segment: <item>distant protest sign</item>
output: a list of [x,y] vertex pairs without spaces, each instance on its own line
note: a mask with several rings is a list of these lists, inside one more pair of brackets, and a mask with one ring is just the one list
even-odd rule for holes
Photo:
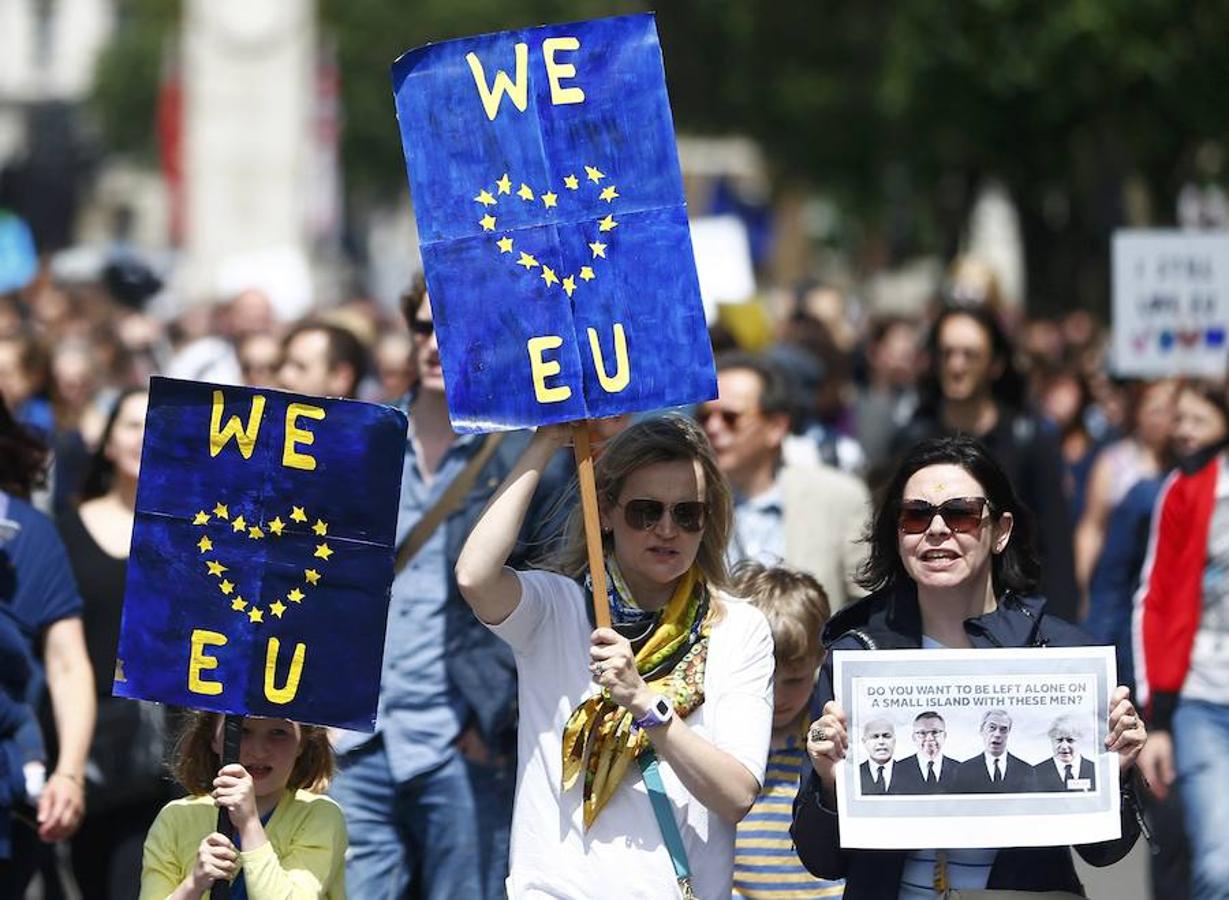
[[1113,369],[1119,376],[1158,377],[1183,374],[1218,378],[1225,377],[1229,351],[1229,234],[1153,230],[1117,231],[1113,239]]
[[834,694],[848,714],[849,756],[836,769],[842,847],[878,849],[1003,847],[1075,844],[1118,838],[1121,833],[1118,756],[1104,750],[1109,700],[1116,678],[1112,647],[834,652]]
[[716,382],[693,256],[660,48],[652,15],[632,16],[498,33],[429,45],[406,53],[392,67],[393,86],[453,426],[459,431],[499,430],[687,404],[716,397]]
[[365,731],[374,730],[390,587],[406,427],[406,417],[396,409],[348,400],[329,400],[275,391],[156,378],[151,383],[113,694],[232,714],[278,717]]

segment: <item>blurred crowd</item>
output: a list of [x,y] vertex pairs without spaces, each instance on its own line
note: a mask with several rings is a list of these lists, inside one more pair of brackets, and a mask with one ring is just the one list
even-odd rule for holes
[[[1131,626],[1134,599],[1145,562],[1151,512],[1166,474],[1182,459],[1225,440],[1224,429],[1200,427],[1201,401],[1224,421],[1224,386],[1173,379],[1141,381],[1116,377],[1109,363],[1107,326],[1079,308],[1056,318],[1028,318],[1003,302],[994,277],[983,267],[958,263],[931,306],[916,315],[882,315],[864,307],[854,294],[814,282],[797,288],[761,345],[743,346],[719,321],[712,328],[721,396],[697,411],[738,502],[732,556],[815,569],[821,557],[832,571],[817,572],[835,611],[858,593],[851,576],[860,559],[794,551],[790,529],[792,488],[782,489],[782,472],[825,473],[825,491],[849,497],[849,532],[862,530],[870,498],[902,451],[925,437],[958,432],[975,435],[988,446],[1034,514],[1049,608],[1118,649],[1119,681],[1131,685],[1135,662]],[[30,485],[33,505],[57,522],[71,556],[80,540],[72,523],[84,521],[97,544],[106,546],[106,496],[130,510],[112,558],[126,557],[143,406],[123,412],[123,399],[142,393],[151,374],[402,404],[422,370],[413,357],[434,346],[430,318],[406,318],[362,297],[346,300],[301,321],[281,321],[270,298],[256,288],[169,316],[157,312],[158,278],[132,260],[113,262],[89,280],[56,278],[48,268],[21,290],[0,295],[0,397],[15,419],[51,447],[49,476]],[[105,713],[115,652],[102,649],[118,628],[118,599],[112,590],[106,627],[91,619],[91,586],[83,583],[85,627],[99,706],[99,730],[134,728]],[[1180,812],[1170,808],[1158,863],[1166,897],[1181,896],[1184,873]],[[127,832],[141,834],[165,796],[156,792],[144,800]],[[99,841],[96,817],[114,814],[88,806],[81,834]],[[784,493],[785,532],[765,526]],[[122,440],[129,419],[128,456],[136,433],[136,459],[125,464]],[[94,579],[88,564],[74,558],[77,580]],[[102,457],[112,478],[91,485]],[[110,822],[102,829],[113,840],[123,831]],[[823,512],[809,509],[811,535]],[[126,852],[139,866],[139,841]]]

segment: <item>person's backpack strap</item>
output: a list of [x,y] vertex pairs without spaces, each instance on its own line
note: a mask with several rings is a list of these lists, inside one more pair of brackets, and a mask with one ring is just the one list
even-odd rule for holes
[[478,475],[490,459],[507,432],[496,432],[487,435],[478,451],[451,483],[437,501],[412,528],[398,548],[394,564],[394,573],[400,573],[421,549],[444,520],[455,511],[476,482]]

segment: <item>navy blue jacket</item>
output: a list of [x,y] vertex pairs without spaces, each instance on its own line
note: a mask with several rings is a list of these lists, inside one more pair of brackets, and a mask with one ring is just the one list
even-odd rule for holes
[[[845,900],[898,896],[907,850],[841,850],[837,812],[822,805],[819,780],[807,760],[803,782],[795,801],[791,834],[800,860],[815,876],[831,879],[846,878]],[[824,644],[831,650],[867,650],[867,639],[877,649],[917,649],[921,647],[921,616],[913,585],[904,588],[876,592],[836,614],[825,627]],[[1048,646],[1068,647],[1091,643],[1078,628],[1045,613],[1045,599],[1007,594],[993,612],[965,621],[965,630],[973,648]],[[1083,895],[1083,888],[1076,874],[1069,847],[1004,848],[997,853],[988,878],[988,889],[1031,891],[1066,891]],[[1083,859],[1095,866],[1107,866],[1127,855],[1139,834],[1132,779],[1125,783],[1122,811],[1122,839],[1076,847]],[[821,670],[815,701],[820,710],[833,696],[833,672],[830,652]]]

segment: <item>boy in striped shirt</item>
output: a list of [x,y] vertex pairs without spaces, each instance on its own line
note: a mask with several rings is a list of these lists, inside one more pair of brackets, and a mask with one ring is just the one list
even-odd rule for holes
[[843,881],[824,881],[810,874],[799,860],[789,834],[793,805],[806,755],[805,735],[816,676],[824,654],[819,636],[830,614],[828,599],[821,585],[811,576],[785,567],[769,568],[755,562],[743,562],[734,570],[735,595],[744,597],[764,613],[774,637],[776,663],[773,730],[764,784],[755,804],[737,828],[733,888],[734,898],[772,898],[776,900],[842,897]]

